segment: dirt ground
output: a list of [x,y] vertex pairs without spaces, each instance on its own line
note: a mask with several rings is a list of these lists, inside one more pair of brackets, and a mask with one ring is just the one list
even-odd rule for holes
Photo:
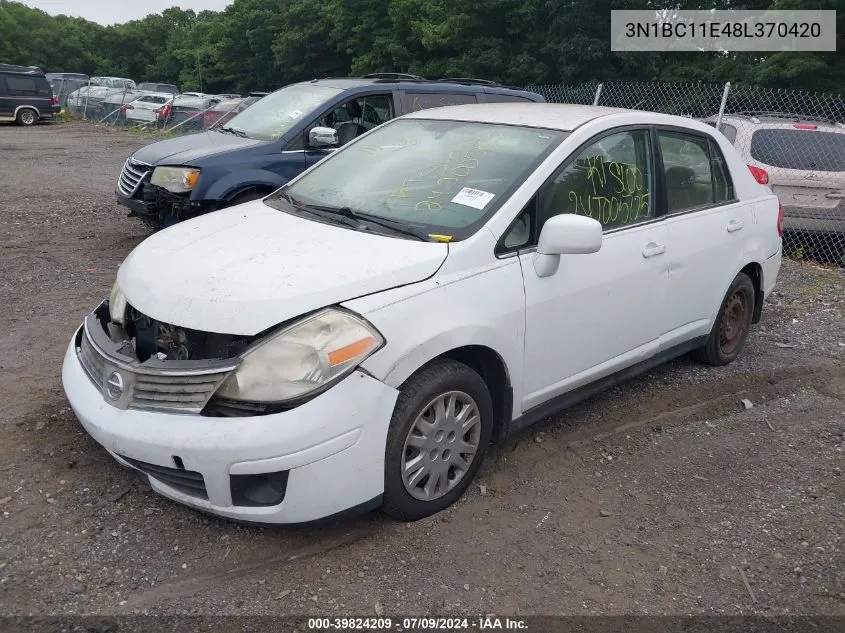
[[118,263],[149,233],[137,220],[125,218],[112,192],[123,160],[147,140],[78,122],[25,128],[0,125],[0,215],[4,225],[0,265],[0,612],[11,614],[410,614],[845,614],[845,281],[842,271],[788,262],[742,358],[728,368],[711,369],[680,359],[534,427],[491,454],[467,496],[446,513],[412,524],[395,523],[377,513],[320,527],[253,528],[207,517],[155,495],[135,473],[122,469],[82,429],[67,406],[60,383],[61,359],[70,337],[85,313],[109,292]]

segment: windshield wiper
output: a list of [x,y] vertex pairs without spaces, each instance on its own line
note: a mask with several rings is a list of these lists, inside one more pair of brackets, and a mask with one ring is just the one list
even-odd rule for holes
[[230,133],[242,138],[248,138],[247,134],[241,130],[236,129],[229,127],[222,126],[220,127],[214,128],[225,133]]
[[355,225],[346,224],[352,226],[359,226],[363,224],[372,224],[392,231],[399,234],[410,236],[422,241],[433,241],[427,234],[417,230],[402,222],[356,211],[349,207],[335,207],[307,204],[293,198],[285,191],[286,197],[292,206],[301,208],[308,211],[337,216],[351,220],[356,221]]

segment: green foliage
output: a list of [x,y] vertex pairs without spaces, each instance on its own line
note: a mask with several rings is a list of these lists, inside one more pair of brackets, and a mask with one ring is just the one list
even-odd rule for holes
[[[17,2],[0,0],[0,61],[36,65],[48,72],[80,72],[178,84],[184,90],[244,93],[251,90],[273,90],[290,82],[318,77],[383,72],[410,72],[428,77],[473,76],[519,85],[624,80],[656,80],[715,83],[727,81],[771,87],[832,91],[845,91],[845,0],[581,0],[309,0],[235,0],[222,12],[183,10],[177,7],[128,23],[107,27],[79,18],[52,16]],[[838,52],[832,53],[719,54],[689,53],[614,53],[609,50],[609,10],[645,8],[722,8],[837,9]]]

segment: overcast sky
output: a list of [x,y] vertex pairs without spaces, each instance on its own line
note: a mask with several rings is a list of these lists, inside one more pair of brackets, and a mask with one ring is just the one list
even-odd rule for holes
[[153,13],[161,13],[164,9],[174,6],[178,6],[184,9],[193,9],[198,12],[204,10],[220,11],[233,0],[22,0],[23,4],[40,9],[52,15],[64,14],[76,17],[82,17],[106,25],[124,22],[140,18]]

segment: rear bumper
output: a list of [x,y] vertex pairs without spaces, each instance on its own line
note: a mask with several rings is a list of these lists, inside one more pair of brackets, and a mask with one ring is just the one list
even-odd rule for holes
[[775,286],[778,277],[782,262],[782,248],[779,247],[776,253],[765,260],[762,265],[762,290],[764,300],[768,298]]
[[837,206],[829,209],[822,208],[794,207],[784,206],[784,227],[787,231],[811,233],[845,234],[845,202],[841,201]]

